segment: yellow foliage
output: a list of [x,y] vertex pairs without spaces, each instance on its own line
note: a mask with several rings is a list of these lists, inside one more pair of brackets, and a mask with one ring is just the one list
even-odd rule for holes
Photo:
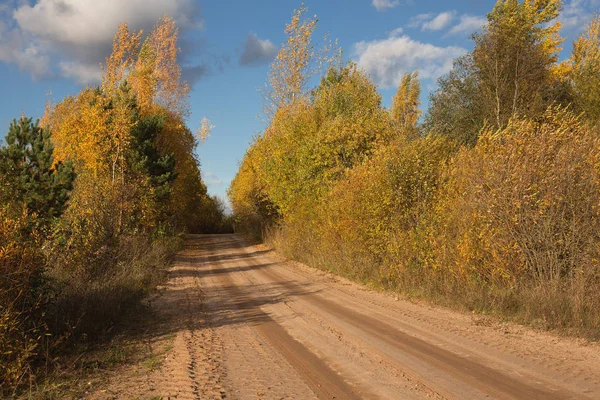
[[437,221],[439,228],[433,236],[439,265],[451,268],[465,278],[478,279],[482,282],[511,285],[528,282],[557,282],[575,275],[575,267],[592,271],[598,267],[591,260],[597,258],[599,230],[595,221],[599,218],[598,207],[600,200],[600,141],[595,133],[584,127],[575,115],[564,110],[550,108],[540,121],[514,120],[503,131],[486,130],[473,150],[461,150],[454,162],[447,191],[437,212],[443,222]]
[[280,107],[288,106],[305,95],[304,89],[311,76],[309,69],[310,63],[313,56],[312,35],[317,25],[316,17],[304,19],[307,9],[303,3],[299,9],[294,11],[291,21],[286,25],[285,32],[288,38],[286,43],[279,51],[272,65],[269,75],[270,90],[267,94],[267,99],[268,114],[271,115]]
[[297,101],[304,102],[308,101],[309,94],[305,88],[310,79],[339,60],[341,53],[335,51],[336,44],[327,43],[321,48],[315,49],[312,40],[313,34],[317,27],[317,16],[306,17],[307,9],[303,2],[300,8],[294,11],[290,23],[286,24],[285,32],[287,39],[283,46],[279,50],[268,74],[268,85],[263,93],[265,102],[265,114],[271,119],[279,108],[289,106]]
[[420,106],[420,95],[421,91],[420,84],[418,77],[418,72],[406,73],[403,77],[396,94],[393,99],[390,111],[393,120],[400,128],[403,132],[415,131],[421,113]]
[[355,252],[355,257],[371,260],[370,264],[378,266],[378,271],[370,271],[371,275],[391,285],[401,266],[405,267],[419,258],[419,245],[415,238],[423,222],[423,216],[429,213],[435,201],[447,160],[454,151],[450,141],[437,137],[426,137],[412,140],[401,138],[390,145],[380,147],[373,158],[353,168],[345,178],[335,185],[319,209],[319,221],[316,225],[323,238],[323,242],[329,244],[327,251],[336,253],[337,249]]
[[261,159],[266,192],[283,216],[291,217],[293,213],[305,207],[311,208],[324,195],[329,191],[331,186],[350,169],[371,155],[376,147],[390,140],[391,134],[389,114],[381,107],[381,98],[367,76],[353,64],[339,69],[332,68],[313,92],[313,97],[310,102],[297,102],[291,105],[279,108],[264,136]]
[[586,117],[596,123],[600,118],[600,15],[596,15],[591,21],[582,35],[574,42],[571,57],[568,63],[568,71],[573,83],[575,104],[581,111],[585,112]]
[[249,234],[259,241],[262,238],[263,230],[277,219],[278,213],[276,206],[270,201],[266,191],[263,166],[264,158],[268,153],[265,148],[265,140],[261,138],[257,138],[245,155],[240,165],[239,169],[228,190],[228,195],[235,217],[236,231]]
[[178,29],[175,22],[172,18],[164,16],[156,25],[144,42],[137,57],[133,71],[128,78],[143,113],[147,115],[152,114],[152,106],[156,105],[184,118],[189,112],[188,98],[190,86],[181,80],[181,68],[177,61],[177,56],[179,52],[178,41]]
[[53,140],[55,144],[54,155],[56,161],[65,161],[70,158],[78,171],[88,170],[95,176],[108,175],[110,168],[111,149],[116,145],[109,140],[112,136],[109,130],[108,119],[104,112],[107,105],[107,98],[98,95],[93,89],[85,89],[77,96],[69,96],[49,110],[44,119],[45,124],[53,131]]
[[20,382],[27,381],[28,375],[33,375],[31,364],[35,356],[43,351],[39,337],[45,334],[45,326],[40,308],[41,300],[41,294],[38,287],[34,287],[33,283],[40,274],[43,266],[43,261],[39,252],[40,241],[39,232],[28,232],[30,222],[26,213],[21,214],[3,201],[0,205],[0,395],[5,390],[13,388]]
[[127,76],[134,65],[139,51],[140,41],[142,31],[137,33],[129,31],[128,25],[125,23],[119,26],[118,30],[113,39],[113,48],[111,54],[106,60],[106,64],[104,68],[104,74],[102,78],[102,88],[104,92],[110,95],[115,95],[117,90]]
[[505,127],[509,120],[518,115],[533,117],[543,112],[549,103],[545,91],[552,85],[552,72],[557,61],[563,40],[559,35],[561,24],[557,19],[562,6],[562,0],[498,0],[492,12],[488,14],[488,24],[481,33],[474,35],[475,45],[472,55],[477,70],[478,88],[481,97],[477,101],[483,102],[484,116],[488,123],[493,123],[497,129]]
[[[568,327],[598,334],[600,319],[597,309],[600,284],[600,141],[597,128],[576,116],[567,106],[575,96],[575,107],[584,109],[591,120],[599,109],[596,103],[600,76],[599,19],[594,20],[584,35],[575,44],[571,61],[557,64],[561,44],[559,14],[563,3],[559,0],[499,0],[488,18],[489,24],[474,36],[475,50],[457,60],[451,74],[440,82],[425,128],[418,129],[420,87],[416,73],[404,75],[389,113],[383,109],[375,85],[354,64],[330,69],[310,95],[304,90],[314,19],[301,24],[304,8],[295,13],[288,28],[289,40],[276,61],[270,75],[275,92],[273,113],[264,134],[252,143],[228,192],[239,229],[261,234],[285,255],[357,279],[475,309],[494,310],[529,321],[542,320],[550,327]],[[422,137],[416,134],[430,126],[432,131]]]

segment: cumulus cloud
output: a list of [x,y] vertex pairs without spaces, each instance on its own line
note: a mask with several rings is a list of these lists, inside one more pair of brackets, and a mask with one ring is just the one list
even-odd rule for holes
[[404,73],[419,70],[421,78],[434,80],[450,71],[454,59],[465,54],[467,50],[457,46],[440,47],[427,43],[422,43],[405,35],[397,37],[390,37],[384,40],[364,41],[354,44],[354,56],[358,64],[370,74],[375,83],[386,88],[395,87],[400,81]]
[[377,10],[381,12],[391,8],[393,8],[401,4],[399,0],[372,0],[372,4]]
[[79,83],[87,85],[99,82],[101,79],[103,72],[99,64],[95,66],[91,65],[74,62],[61,61],[59,64],[59,68],[63,77],[76,79],[75,80]]
[[564,29],[571,29],[582,30],[589,22],[592,19],[593,15],[591,11],[596,10],[600,7],[600,0],[572,0],[564,3],[563,10],[558,20],[562,23]]
[[43,51],[37,43],[28,43],[16,32],[7,30],[4,26],[0,25],[0,61],[6,63],[17,65],[20,69],[29,71],[34,79],[37,80],[50,76],[50,59]]
[[[0,28],[0,60],[7,63],[12,63],[40,78],[59,74],[64,77],[71,78],[81,83],[97,83],[101,75],[99,66],[110,53],[113,35],[121,23],[127,22],[131,29],[149,31],[163,15],[168,15],[175,19],[182,32],[202,27],[203,23],[196,0],[104,0],[100,1],[68,0],[39,0],[35,3],[21,2],[10,8],[3,7],[4,15],[8,14],[10,18],[3,18],[4,32]],[[10,37],[10,42],[4,39]]]
[[423,23],[422,28],[423,30],[427,30],[438,31],[443,29],[449,25],[453,21],[455,16],[455,12],[451,11],[446,11],[448,12],[443,12],[439,14],[432,19]]
[[271,41],[259,39],[256,34],[249,34],[244,45],[242,54],[239,60],[239,64],[245,66],[265,64],[270,62],[274,58],[277,53],[277,48]]
[[39,0],[34,6],[24,5],[14,10],[13,17],[17,22],[21,31],[34,35],[42,40],[52,43],[65,44],[76,47],[93,46],[110,42],[119,25],[126,20],[133,29],[150,29],[159,18],[166,14],[177,20],[179,26],[185,28],[200,24],[193,19],[198,10],[193,0],[175,0],[171,1],[155,0],[114,0],[92,1],[70,0]]
[[483,26],[487,24],[487,20],[485,17],[477,16],[466,15],[462,15],[460,18],[459,23],[454,26],[449,30],[448,34],[452,35],[455,34],[471,34],[476,32],[482,28]]

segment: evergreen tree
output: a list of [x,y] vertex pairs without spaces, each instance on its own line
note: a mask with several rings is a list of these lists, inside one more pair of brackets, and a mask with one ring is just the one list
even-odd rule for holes
[[40,224],[48,223],[50,219],[60,216],[65,208],[75,177],[74,169],[70,162],[60,162],[54,163],[53,154],[53,148],[50,130],[39,127],[39,121],[33,123],[31,118],[22,117],[18,120],[12,120],[6,139],[6,145],[0,148],[0,172],[12,201],[22,204],[29,214],[36,214]]

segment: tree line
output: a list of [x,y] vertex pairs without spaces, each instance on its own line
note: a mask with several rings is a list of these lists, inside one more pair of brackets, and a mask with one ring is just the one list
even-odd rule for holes
[[[499,0],[487,16],[487,24],[472,36],[474,50],[454,61],[452,70],[440,79],[424,113],[420,106],[420,84],[417,72],[405,74],[389,109],[382,106],[382,100],[369,76],[352,62],[343,63],[339,52],[311,40],[318,20],[308,16],[304,6],[295,12],[285,31],[288,37],[271,68],[266,94],[268,123],[263,133],[254,138],[228,191],[235,217],[235,230],[269,242],[289,257],[374,285],[472,311],[490,313],[549,329],[557,329],[592,338],[600,338],[600,314],[597,308],[600,298],[600,202],[600,18],[596,15],[575,42],[569,59],[559,62],[562,1],[558,0]],[[315,88],[307,87],[314,73],[321,79]]]
[[200,162],[195,152],[200,140],[187,126],[189,86],[181,78],[181,69],[177,62],[178,29],[171,18],[163,17],[149,34],[131,31],[124,23],[115,35],[111,54],[106,60],[102,82],[98,87],[89,87],[55,104],[48,104],[40,122],[22,116],[11,123],[4,147],[0,147],[0,393],[13,396],[18,388],[30,386],[41,374],[40,366],[60,366],[62,351],[76,340],[92,341],[121,320],[124,312],[160,282],[165,267],[179,245],[179,234],[228,231],[223,204],[216,198],[209,196],[200,171]]

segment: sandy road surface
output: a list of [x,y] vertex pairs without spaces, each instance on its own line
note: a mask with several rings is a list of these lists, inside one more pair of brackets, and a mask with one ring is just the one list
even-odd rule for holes
[[248,245],[239,237],[234,235],[190,236],[175,263],[166,292],[154,306],[177,321],[173,347],[162,369],[151,378],[154,393],[160,393],[164,398],[193,399],[229,398],[234,399],[346,399],[367,398],[409,399],[430,398],[473,399],[491,398],[506,399],[600,399],[600,347],[571,339],[558,338],[510,324],[501,324],[476,317],[395,299],[387,295],[369,291],[361,286],[296,263],[287,262],[263,248]]

